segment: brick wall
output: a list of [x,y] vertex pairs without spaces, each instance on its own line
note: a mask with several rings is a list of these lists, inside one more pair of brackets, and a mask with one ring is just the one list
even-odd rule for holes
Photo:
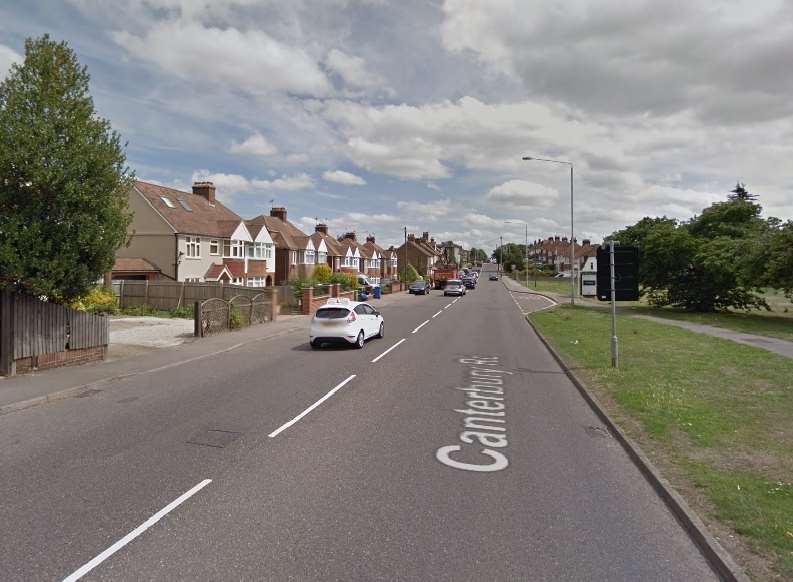
[[106,346],[99,346],[90,348],[77,349],[28,357],[16,360],[16,369],[17,373],[25,373],[35,370],[41,370],[83,364],[95,361],[100,361],[104,359],[106,355]]

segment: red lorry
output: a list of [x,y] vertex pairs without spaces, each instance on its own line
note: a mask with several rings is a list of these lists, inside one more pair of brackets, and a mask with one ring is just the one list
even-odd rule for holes
[[442,289],[445,285],[447,280],[452,279],[458,279],[458,266],[454,264],[447,264],[445,265],[436,265],[433,271],[433,280],[435,289]]

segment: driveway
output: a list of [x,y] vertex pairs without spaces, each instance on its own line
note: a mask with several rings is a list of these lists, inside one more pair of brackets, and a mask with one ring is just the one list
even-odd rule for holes
[[110,343],[108,353],[108,359],[113,360],[157,349],[176,346],[193,339],[194,321],[189,319],[142,316],[143,317],[127,317],[111,318],[110,325]]

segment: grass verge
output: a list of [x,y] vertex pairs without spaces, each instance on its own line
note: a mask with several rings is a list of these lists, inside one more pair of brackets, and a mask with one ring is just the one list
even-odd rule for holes
[[692,506],[722,528],[739,535],[741,552],[735,556],[755,579],[769,579],[770,575],[793,581],[793,360],[759,349],[665,325],[623,316],[618,321],[622,369],[610,369],[609,341],[611,320],[607,312],[581,307],[561,306],[529,317],[575,371],[610,405],[628,432],[663,461],[660,466],[680,483]]

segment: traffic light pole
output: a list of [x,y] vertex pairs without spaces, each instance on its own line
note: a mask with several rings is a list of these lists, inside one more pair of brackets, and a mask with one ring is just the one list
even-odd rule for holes
[[612,329],[611,342],[611,350],[612,368],[619,368],[619,362],[618,343],[616,323],[616,288],[615,265],[615,240],[610,240],[610,270],[611,292]]

